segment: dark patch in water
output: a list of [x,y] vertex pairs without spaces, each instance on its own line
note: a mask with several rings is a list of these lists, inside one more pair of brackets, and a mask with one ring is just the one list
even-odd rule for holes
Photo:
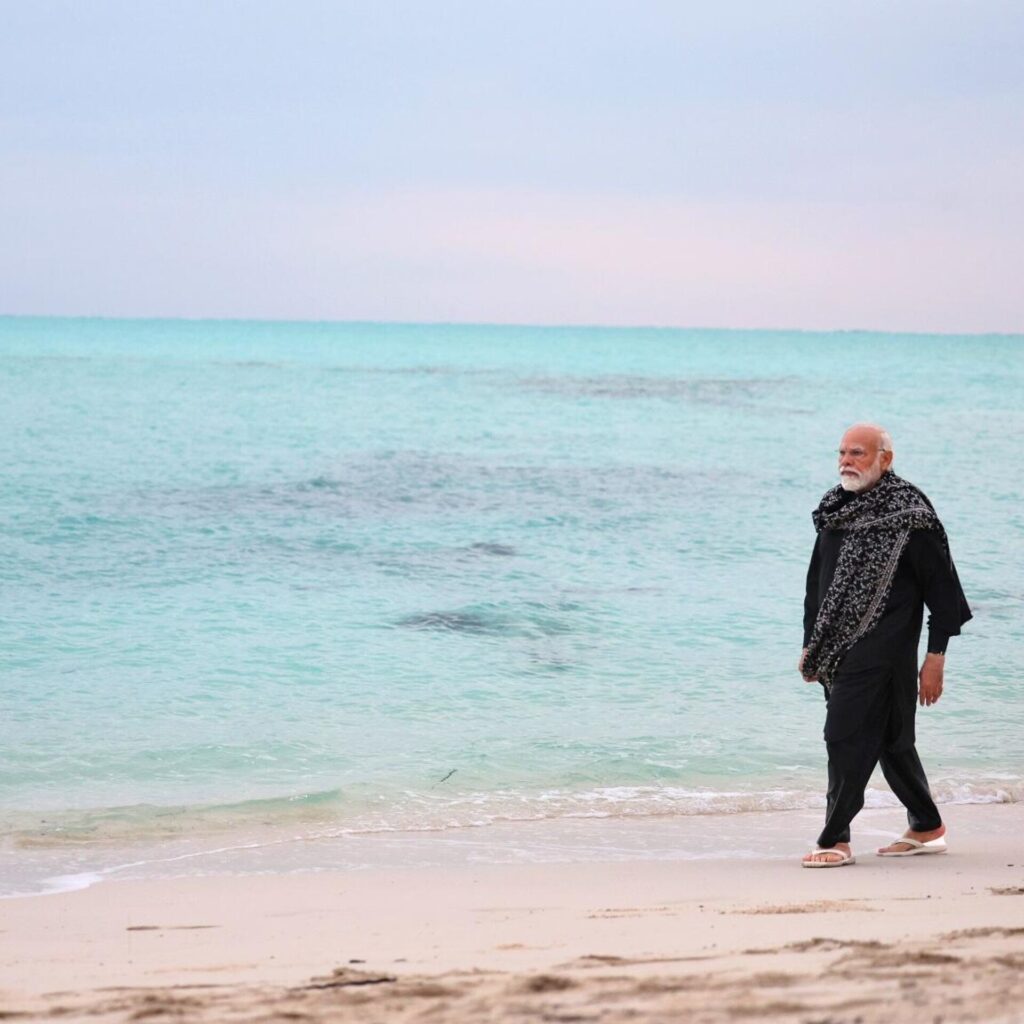
[[492,634],[504,632],[499,624],[477,613],[454,611],[439,611],[410,615],[398,620],[398,625],[406,628],[422,630],[432,630],[446,632],[457,632],[471,634]]
[[406,615],[394,624],[403,628],[473,635],[537,637],[542,636],[558,636],[573,631],[567,623],[540,610],[518,615],[504,611],[441,610]]
[[509,545],[499,543],[485,542],[478,542],[471,545],[471,550],[492,555],[509,557],[517,554],[516,549]]
[[574,671],[577,666],[575,662],[555,656],[533,653],[528,656],[531,671],[544,674],[549,673],[562,673]]
[[[355,540],[347,531],[348,521],[405,521],[424,515],[472,521],[473,516],[505,512],[517,525],[633,531],[665,514],[674,515],[683,489],[692,505],[714,503],[735,490],[738,472],[714,468],[690,470],[676,464],[532,465],[444,453],[391,450],[354,455],[321,471],[266,486],[216,485],[192,489],[141,489],[116,505],[96,509],[113,522],[139,516],[157,523],[187,520],[196,528],[227,531],[207,538],[211,551],[244,533],[246,545],[297,559],[310,550],[319,556],[342,554],[344,549],[317,539],[327,537],[346,544]],[[478,536],[493,538],[423,553],[422,559],[404,551],[401,559],[441,566],[444,560],[484,563],[492,559],[522,557],[524,553],[497,539],[505,534],[496,527],[477,525]],[[138,557],[149,558],[153,541],[142,535]]]
[[718,379],[682,379],[613,374],[599,377],[533,377],[519,380],[522,386],[535,390],[581,397],[620,399],[656,398],[689,401],[717,405],[729,405],[744,404],[761,398],[791,383],[784,378]]
[[308,488],[317,489],[330,490],[334,491],[339,489],[343,484],[339,481],[322,476],[318,476],[309,481],[304,484],[299,485],[299,490],[304,490]]

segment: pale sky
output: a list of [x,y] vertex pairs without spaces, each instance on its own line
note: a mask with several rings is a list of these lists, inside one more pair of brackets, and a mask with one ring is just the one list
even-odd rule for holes
[[1024,4],[1018,0],[839,0],[665,2],[581,0],[367,0],[360,2],[229,0],[0,0],[0,313],[29,314],[886,329],[953,332],[1024,331]]

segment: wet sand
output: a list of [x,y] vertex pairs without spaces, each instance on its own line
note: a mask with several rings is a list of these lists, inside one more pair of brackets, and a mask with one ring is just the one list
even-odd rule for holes
[[[950,830],[949,854],[901,859],[877,859],[868,840],[855,844],[859,863],[842,869],[803,871],[792,857],[678,860],[531,864],[492,864],[109,881],[81,891],[0,901],[0,1012],[9,1019],[180,1020],[468,1021],[517,1019],[563,1021],[822,1021],[1024,1021],[1024,839],[1024,805],[944,807]],[[898,830],[899,814],[874,811],[873,820],[889,819]]]

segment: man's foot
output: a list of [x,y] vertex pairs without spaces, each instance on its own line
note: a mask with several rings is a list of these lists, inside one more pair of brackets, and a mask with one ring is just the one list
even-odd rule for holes
[[921,832],[909,830],[903,834],[906,839],[916,840],[914,844],[897,840],[884,847],[878,849],[877,854],[884,856],[890,856],[910,853],[910,851],[918,849],[917,844],[924,844],[943,837],[947,830],[943,823],[935,830]]
[[850,843],[836,843],[834,847],[824,849],[820,848],[811,851],[802,858],[803,866],[837,866],[852,862],[853,858]]

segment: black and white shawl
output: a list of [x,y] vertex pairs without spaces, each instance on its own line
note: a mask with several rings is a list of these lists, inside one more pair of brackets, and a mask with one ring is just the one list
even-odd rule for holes
[[821,600],[802,668],[805,677],[816,677],[830,691],[836,668],[852,646],[878,624],[885,607],[899,560],[913,530],[937,530],[949,551],[944,529],[930,501],[918,488],[888,470],[871,489],[847,500],[847,493],[838,485],[826,492],[812,516],[816,530],[833,529],[845,531],[832,581]]

